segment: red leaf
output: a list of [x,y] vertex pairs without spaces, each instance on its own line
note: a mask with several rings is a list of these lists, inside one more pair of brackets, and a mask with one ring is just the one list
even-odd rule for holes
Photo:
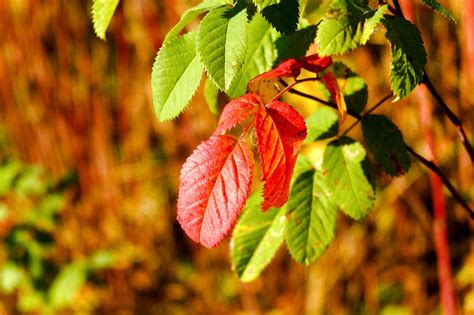
[[249,83],[266,78],[272,78],[291,77],[295,78],[299,76],[301,69],[301,62],[291,58],[289,58],[284,60],[273,69],[269,71],[265,72],[254,78]]
[[266,211],[269,207],[279,207],[287,202],[291,178],[299,151],[306,136],[306,126],[303,117],[288,104],[278,101],[274,101],[259,109],[256,118],[256,130],[258,145],[258,151],[261,165],[262,179],[264,183],[262,211]]
[[340,122],[341,123],[345,120],[346,116],[347,110],[346,104],[343,96],[339,88],[338,84],[337,79],[331,72],[327,72],[321,79],[321,81],[326,87],[330,93],[332,98],[335,100],[337,107],[341,117]]
[[314,55],[307,56],[300,59],[302,68],[315,73],[318,73],[329,67],[332,63],[332,61],[331,57],[321,57],[317,54],[312,54]]
[[230,135],[217,135],[210,138],[200,144],[186,161],[181,169],[179,193],[177,208],[177,218],[183,229],[190,238],[209,248],[217,246],[228,233],[235,224],[238,216],[244,206],[249,193],[253,177],[254,163],[252,153],[246,144]]
[[218,126],[214,134],[221,134],[228,130],[233,128],[251,116],[254,115],[258,107],[262,104],[261,98],[257,95],[249,93],[230,102],[225,106],[219,120]]

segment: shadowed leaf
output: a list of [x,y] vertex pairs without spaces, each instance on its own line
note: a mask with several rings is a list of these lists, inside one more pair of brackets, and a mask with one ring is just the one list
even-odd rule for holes
[[367,115],[362,121],[362,127],[364,136],[369,150],[380,164],[383,170],[388,174],[392,176],[397,176],[402,175],[407,172],[410,166],[410,161],[407,149],[401,133],[397,126],[390,121],[387,117],[380,115]]

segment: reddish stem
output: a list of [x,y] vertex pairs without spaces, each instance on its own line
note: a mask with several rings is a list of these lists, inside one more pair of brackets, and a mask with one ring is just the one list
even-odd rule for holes
[[[444,315],[452,315],[456,314],[456,310],[455,295],[452,281],[450,255],[450,249],[447,235],[446,218],[446,197],[443,190],[443,186],[441,178],[432,171],[430,177],[434,218],[433,223],[434,244],[437,260],[438,278],[440,290],[440,302]],[[421,85],[414,91],[414,95],[419,105],[420,111],[420,118],[425,140],[431,152],[432,162],[436,165],[436,143],[432,126],[432,105],[429,96],[429,92],[426,85]],[[400,3],[405,17],[415,23],[416,19],[412,0],[402,0]],[[395,1],[396,5],[399,2]]]

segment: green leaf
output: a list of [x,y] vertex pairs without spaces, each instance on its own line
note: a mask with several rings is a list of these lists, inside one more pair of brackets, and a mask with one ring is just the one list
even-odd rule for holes
[[54,308],[60,308],[65,306],[72,302],[75,296],[86,280],[87,275],[85,265],[79,262],[77,263],[72,263],[63,267],[63,268],[52,284],[49,290],[48,295],[50,303]]
[[380,22],[387,7],[386,5],[380,7],[376,10],[372,10],[364,3],[359,0],[355,1],[343,0],[333,0],[330,7],[330,16],[324,18],[318,28],[316,40],[319,55],[332,55],[345,53],[365,44],[373,33]]
[[453,22],[456,22],[454,17],[453,14],[440,4],[438,1],[434,0],[422,0],[423,3],[434,10],[438,13],[444,16]]
[[391,48],[392,60],[390,69],[391,83],[391,87],[397,97],[401,98],[406,96],[422,81],[424,72],[424,67],[427,61],[426,53],[421,35],[417,27],[408,21],[402,18],[390,16],[386,16],[382,21],[387,30],[386,37],[391,42]]
[[391,176],[397,176],[406,173],[410,167],[410,160],[406,146],[402,134],[395,124],[386,117],[381,115],[367,115],[362,121],[362,126],[364,137],[366,141],[368,149],[379,163],[384,171]]
[[291,35],[282,35],[276,40],[275,44],[277,51],[278,56],[275,62],[277,64],[286,58],[298,58],[305,55],[310,46],[314,41],[316,34],[317,28],[314,24],[305,28],[298,30]]
[[341,62],[335,62],[330,69],[335,75],[338,79],[347,107],[351,110],[358,113],[362,112],[365,107],[367,103],[368,97],[368,89],[364,79],[359,76],[354,72],[347,66]]
[[205,0],[200,3],[184,12],[180,20],[167,34],[165,38],[164,42],[166,42],[172,38],[176,37],[181,31],[185,27],[195,18],[199,15],[218,7],[223,6],[227,3],[225,0]]
[[281,0],[279,3],[273,4],[266,7],[261,11],[262,16],[266,18],[275,29],[280,33],[289,35],[296,31],[299,20],[299,4],[298,0]]
[[316,170],[310,170],[300,175],[295,181],[292,187],[287,205],[288,212],[290,213],[286,234],[286,238],[289,251],[292,257],[299,263],[309,264],[321,255],[334,238],[337,214],[337,207],[331,202],[330,195],[324,183],[320,172]]
[[339,130],[338,117],[337,113],[332,109],[322,106],[315,111],[306,119],[307,131],[307,136],[304,143],[308,143],[319,140],[322,140],[336,136]]
[[252,2],[254,3],[257,8],[259,12],[265,8],[271,5],[275,5],[279,3],[281,1],[279,0],[253,0]]
[[243,65],[231,86],[228,93],[232,97],[242,96],[246,91],[248,81],[259,74],[267,71],[271,69],[274,63],[276,56],[276,51],[274,45],[277,34],[271,26],[260,14],[256,14],[248,26],[248,46],[247,51]]
[[92,16],[94,29],[97,36],[105,41],[105,34],[108,27],[115,11],[120,0],[93,0],[92,9]]
[[154,110],[160,121],[164,121],[172,119],[179,115],[184,109],[189,102],[196,90],[199,84],[203,70],[203,66],[196,53],[195,42],[195,34],[191,32],[184,35],[172,39],[163,46],[158,53],[152,71],[152,89]]
[[207,79],[205,83],[204,90],[204,97],[208,106],[210,110],[214,115],[218,115],[219,113],[218,103],[219,89],[213,84],[211,80]]
[[231,245],[231,255],[232,267],[242,281],[247,282],[254,280],[262,271],[271,260],[283,241],[284,237],[284,233],[287,222],[285,214],[285,207],[281,208],[271,208],[265,212],[260,211],[263,199],[259,190],[249,198],[241,216],[233,231]]
[[246,51],[247,35],[247,15],[246,10],[238,10],[228,6],[218,8],[211,11],[201,22],[198,32],[198,53],[211,80],[222,90],[227,91],[235,78],[244,61]]
[[361,144],[349,138],[345,137],[331,142],[326,148],[323,159],[323,171],[324,183],[330,192],[331,199],[343,212],[355,219],[363,219],[373,207],[375,197],[372,166],[368,162],[365,151]]

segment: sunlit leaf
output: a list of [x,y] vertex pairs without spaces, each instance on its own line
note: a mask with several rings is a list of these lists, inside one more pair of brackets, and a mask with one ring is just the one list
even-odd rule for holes
[[391,85],[394,94],[401,98],[406,96],[422,81],[424,72],[424,67],[427,61],[426,53],[420,33],[417,27],[408,21],[402,18],[390,16],[386,16],[382,21],[387,30],[386,35],[391,44],[391,48],[392,60],[390,69]]
[[105,41],[105,34],[108,27],[115,11],[119,3],[119,0],[93,0],[92,7],[92,16],[94,29],[97,36]]
[[273,101],[264,107],[260,107],[257,113],[255,130],[257,135],[258,150],[261,166],[262,179],[264,183],[263,195],[264,199],[262,210],[264,211],[271,207],[280,207],[287,201],[290,183],[298,153],[306,136],[306,126],[304,120],[297,111],[287,104],[279,101]]
[[254,165],[252,153],[245,143],[229,135],[216,135],[201,143],[188,158],[181,169],[180,178],[179,195],[177,207],[177,218],[183,229],[190,238],[209,248],[217,246],[230,231],[234,225],[246,201],[251,187]]
[[256,192],[248,200],[241,217],[236,225],[232,235],[231,250],[231,255],[232,267],[242,281],[246,282],[251,281],[258,277],[261,272],[271,260],[283,241],[284,237],[284,232],[287,221],[285,215],[285,208],[272,208],[265,212],[261,212],[261,204],[263,200],[260,192]]
[[168,41],[159,51],[153,66],[152,75],[152,84],[153,102],[155,113],[161,122],[172,119],[178,116],[184,109],[191,99],[197,89],[202,76],[203,66],[196,53],[195,42],[195,34],[191,32],[181,36],[179,36]]
[[337,207],[331,200],[330,193],[323,181],[320,171],[314,169],[303,173],[295,181],[291,190],[287,205],[288,212],[290,217],[287,228],[286,237],[288,248],[291,255],[297,262],[307,264],[312,262],[323,253],[334,237],[337,214]]
[[329,143],[325,151],[323,161],[323,183],[329,188],[331,200],[345,213],[355,219],[363,219],[373,207],[375,196],[372,167],[367,160],[366,153],[361,144],[349,138],[345,137]]
[[330,15],[323,19],[318,28],[316,40],[318,52],[322,55],[332,55],[341,54],[352,50],[362,45],[365,45],[370,37],[375,31],[377,26],[380,22],[387,7],[386,5],[380,7],[376,10],[372,10],[361,0],[352,1],[346,0],[333,0],[330,9]]
[[338,116],[334,110],[330,108],[326,107],[320,107],[315,111],[306,119],[307,131],[307,135],[305,143],[308,143],[313,141],[322,140],[336,136],[338,132],[339,127],[338,120]]
[[340,115],[340,119],[341,123],[345,120],[347,113],[347,108],[344,97],[341,92],[338,84],[337,79],[331,72],[326,72],[320,81],[328,90],[330,92],[332,99],[334,99],[336,103],[338,111]]
[[274,63],[276,56],[276,52],[274,44],[277,34],[266,20],[259,14],[255,14],[252,20],[248,25],[248,46],[244,63],[237,76],[231,85],[228,94],[232,97],[240,96],[245,93],[248,81],[261,73],[265,72],[271,69]]
[[221,90],[228,91],[231,84],[243,64],[247,48],[247,13],[245,9],[240,11],[236,8],[226,6],[211,10],[204,18],[201,22],[198,32],[198,52],[201,59],[209,76],[212,80]]
[[195,18],[199,15],[218,7],[225,5],[228,2],[224,0],[204,0],[197,5],[191,8],[184,12],[179,21],[167,34],[165,38],[164,42],[166,42],[172,38],[176,37],[181,31],[185,27]]
[[219,120],[218,125],[214,134],[219,134],[229,130],[233,128],[237,125],[241,123],[245,120],[252,117],[257,111],[258,107],[262,105],[262,102],[259,96],[250,93],[243,96],[233,100],[228,103],[224,108]]

